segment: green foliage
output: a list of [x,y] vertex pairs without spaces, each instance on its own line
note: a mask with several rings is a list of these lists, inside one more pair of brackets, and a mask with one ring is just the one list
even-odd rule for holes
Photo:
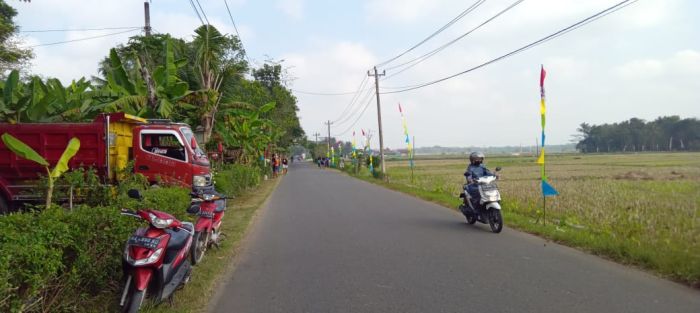
[[30,160],[43,166],[48,167],[49,163],[33,149],[8,133],[4,133],[1,137],[6,147],[14,153],[19,156],[25,159]]
[[2,134],[2,139],[5,144],[12,152],[25,159],[33,161],[45,167],[48,175],[48,186],[46,194],[46,208],[50,207],[51,203],[55,180],[61,176],[68,168],[68,163],[73,156],[77,153],[80,147],[80,141],[76,138],[71,139],[53,170],[49,170],[49,163],[35,151],[30,147],[12,136],[8,133]]
[[260,184],[262,173],[260,168],[234,164],[232,165],[226,165],[221,171],[217,172],[214,178],[216,189],[220,192],[228,196],[239,196],[245,191],[251,188],[256,187]]
[[[0,312],[84,312],[86,303],[97,297],[107,295],[110,300],[119,292],[121,275],[121,256],[125,239],[139,226],[143,226],[143,222],[119,215],[119,208],[153,208],[170,213],[182,220],[188,219],[185,212],[190,200],[187,189],[181,188],[154,188],[143,191],[144,201],[140,202],[129,198],[122,192],[107,206],[90,207],[82,206],[70,211],[55,207],[36,212],[18,213],[0,217],[0,272]],[[93,303],[88,306],[95,312],[105,311],[109,302]],[[105,307],[93,307],[97,304]]]
[[19,28],[12,19],[18,14],[16,10],[7,4],[5,0],[0,0],[0,73],[4,74],[8,70],[26,66],[28,62],[33,56],[31,49],[24,49],[19,46],[16,38]]
[[658,118],[650,122],[635,118],[619,123],[596,125],[590,125],[583,122],[578,129],[579,134],[577,137],[578,143],[575,147],[584,153],[603,152],[652,151],[671,151],[675,150],[700,151],[700,121],[695,118],[680,119],[677,115]]

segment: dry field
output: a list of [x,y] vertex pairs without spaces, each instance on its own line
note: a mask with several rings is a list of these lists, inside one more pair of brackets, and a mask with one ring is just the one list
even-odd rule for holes
[[[650,153],[644,154],[600,155],[549,155],[547,161],[547,172],[550,182],[559,192],[560,196],[547,198],[547,227],[542,226],[542,201],[539,183],[539,168],[532,157],[487,157],[486,163],[489,168],[502,167],[500,186],[503,199],[506,224],[624,262],[655,270],[663,275],[697,286],[700,282],[700,153]],[[406,161],[388,161],[389,186],[407,192],[450,206],[456,206],[459,201],[456,197],[464,181],[463,173],[467,163],[465,159],[416,160],[414,182],[410,178],[410,171]]]

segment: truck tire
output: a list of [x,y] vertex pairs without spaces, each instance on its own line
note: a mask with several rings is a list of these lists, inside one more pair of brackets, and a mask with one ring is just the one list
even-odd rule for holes
[[8,203],[5,199],[3,195],[0,194],[0,215],[10,214],[10,207]]

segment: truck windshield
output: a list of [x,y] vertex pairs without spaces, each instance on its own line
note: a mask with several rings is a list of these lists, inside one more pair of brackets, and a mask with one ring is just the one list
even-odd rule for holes
[[200,146],[190,128],[184,127],[180,129],[185,138],[188,145],[191,145],[193,138],[196,143],[197,148],[191,147],[195,153],[196,156],[200,156],[204,155],[204,153],[200,148]]

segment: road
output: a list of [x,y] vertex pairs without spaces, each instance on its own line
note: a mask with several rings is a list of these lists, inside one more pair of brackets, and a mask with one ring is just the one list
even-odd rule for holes
[[700,312],[700,291],[657,278],[647,273],[608,261],[507,228],[500,234],[492,234],[486,224],[467,225],[461,215],[455,211],[361,181],[331,170],[321,170],[312,165],[295,163],[263,209],[244,246],[234,273],[214,298],[210,312],[286,312],[584,312]]

